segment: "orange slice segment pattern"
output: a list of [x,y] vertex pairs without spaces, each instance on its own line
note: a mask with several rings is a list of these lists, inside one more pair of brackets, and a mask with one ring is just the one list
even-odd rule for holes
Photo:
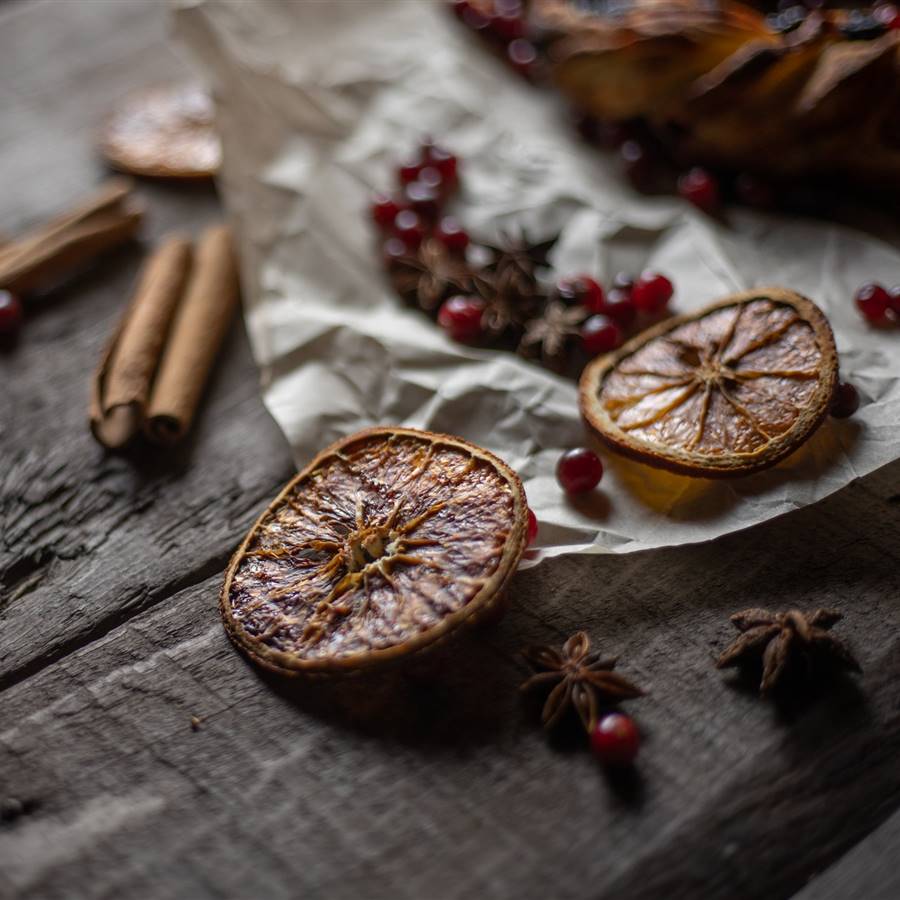
[[582,409],[587,422],[607,443],[648,463],[693,474],[735,474],[773,464],[805,440],[827,411],[837,374],[833,337],[823,314],[809,301],[790,292],[772,289],[767,295],[755,292],[730,299],[693,316],[670,320],[634,339],[618,352],[588,365],[581,382]]
[[245,649],[278,669],[310,669],[369,664],[379,653],[391,655],[429,642],[476,610],[491,604],[521,555],[524,544],[526,506],[519,478],[495,457],[458,439],[407,430],[388,429],[364,433],[326,451],[286,488],[258,522],[230,567],[222,600],[228,628]]

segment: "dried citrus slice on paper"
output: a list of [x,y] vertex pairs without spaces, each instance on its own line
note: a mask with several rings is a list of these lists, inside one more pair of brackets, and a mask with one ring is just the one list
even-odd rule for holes
[[259,664],[284,673],[349,671],[385,663],[433,644],[464,623],[478,620],[497,608],[524,549],[528,506],[518,475],[494,455],[459,438],[410,429],[376,428],[350,436],[323,451],[285,487],[256,523],[230,562],[221,595],[221,610],[230,637]]
[[101,132],[99,144],[100,151],[113,167],[134,175],[167,178],[208,178],[217,173],[221,159],[221,143],[214,124],[214,105],[211,97],[202,86],[196,84],[157,85],[137,91],[126,97],[106,122]]
[[833,334],[826,318],[817,306],[797,293],[772,287],[733,295],[696,313],[669,319],[635,337],[616,352],[591,362],[582,374],[579,391],[582,416],[595,435],[615,450],[648,464],[693,476],[715,477],[741,475],[771,466],[798,448],[814,431],[827,414],[837,382],[838,363]]

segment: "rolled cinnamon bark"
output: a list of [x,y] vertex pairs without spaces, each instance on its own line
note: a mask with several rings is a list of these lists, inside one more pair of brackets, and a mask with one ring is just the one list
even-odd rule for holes
[[151,395],[151,390],[173,317],[184,292],[191,266],[193,248],[189,239],[173,235],[166,240],[145,265],[139,278],[133,301],[108,348],[95,376],[92,393],[90,424],[95,438],[108,449],[117,449],[129,442],[140,429]]
[[153,387],[144,428],[149,438],[162,444],[172,444],[181,439],[189,429],[217,354],[230,326],[239,298],[238,272],[229,230],[223,226],[216,226],[206,231],[199,242],[184,297],[178,308]]

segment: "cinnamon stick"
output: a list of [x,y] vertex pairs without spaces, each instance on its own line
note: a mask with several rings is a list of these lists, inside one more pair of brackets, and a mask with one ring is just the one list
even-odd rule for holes
[[217,353],[229,329],[239,298],[238,273],[229,230],[222,225],[207,230],[201,238],[195,254],[193,267],[182,301],[179,305],[153,388],[145,425],[146,434],[153,440],[166,444],[174,443],[185,435],[191,424]]
[[143,218],[143,209],[131,195],[131,182],[125,179],[112,179],[93,195],[69,212],[59,216],[0,248],[0,287],[21,294],[50,285],[74,268],[87,263],[102,253],[130,239],[137,233]]
[[140,429],[150,399],[152,384],[175,311],[184,292],[192,260],[192,246],[190,240],[173,235],[164,242],[145,265],[140,275],[131,305],[105,353],[93,382],[90,418],[91,429],[98,442],[110,449],[117,449],[129,442]]

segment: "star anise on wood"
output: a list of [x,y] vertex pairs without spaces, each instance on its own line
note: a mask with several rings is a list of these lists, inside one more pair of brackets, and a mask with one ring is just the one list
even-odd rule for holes
[[590,652],[590,639],[584,631],[579,631],[570,637],[560,649],[549,645],[530,646],[521,653],[536,673],[520,686],[523,691],[539,687],[552,687],[543,708],[542,721],[545,728],[551,728],[558,723],[568,709],[574,707],[589,734],[596,727],[600,708],[645,695],[645,692],[623,677],[612,671],[617,662],[617,658],[603,658],[599,652]]
[[473,289],[473,276],[465,260],[460,256],[452,253],[440,241],[429,237],[424,240],[416,253],[401,257],[391,266],[390,276],[395,288],[404,298],[416,303],[426,312],[434,312],[445,298],[454,293],[470,293]]
[[763,669],[760,691],[764,695],[770,693],[785,675],[792,663],[801,660],[806,664],[808,674],[816,662],[826,662],[859,672],[860,666],[845,645],[830,633],[829,629],[842,618],[842,614],[834,610],[820,609],[809,615],[796,610],[775,613],[762,609],[749,609],[731,616],[731,621],[741,633],[721,655],[716,664],[718,668],[741,666],[761,659]]
[[520,352],[527,356],[539,355],[544,362],[552,366],[559,366],[564,363],[569,349],[580,330],[580,326],[587,316],[586,310],[580,306],[569,307],[557,300],[550,299],[546,304],[541,314],[525,323],[525,331],[519,346]]

